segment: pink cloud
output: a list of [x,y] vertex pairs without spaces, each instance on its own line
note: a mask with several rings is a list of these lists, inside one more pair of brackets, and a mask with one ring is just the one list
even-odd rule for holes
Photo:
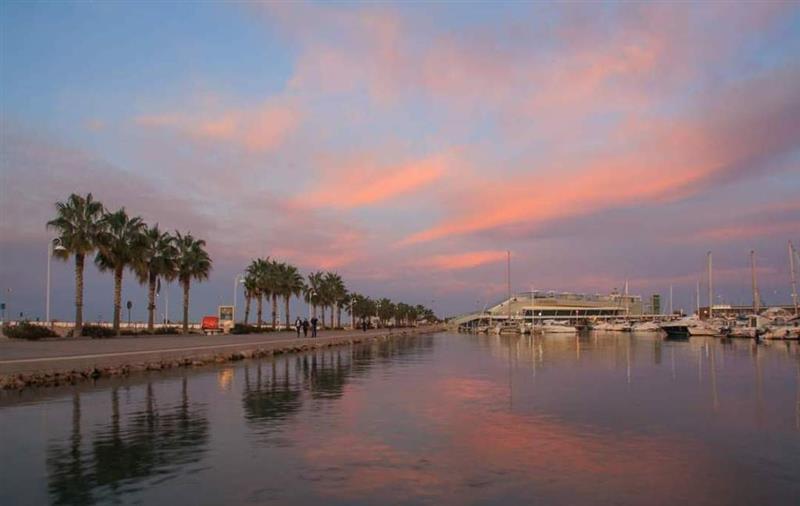
[[335,167],[328,170],[328,175],[306,194],[302,198],[302,203],[315,207],[330,207],[344,209],[374,205],[418,190],[441,179],[452,163],[450,155],[440,154],[396,165],[380,166],[369,160],[361,160],[344,167]]
[[174,130],[193,139],[229,142],[255,152],[275,150],[300,126],[302,115],[297,104],[290,100],[276,98],[267,100],[258,106],[251,109],[237,108],[203,110],[199,111],[141,115],[135,118],[135,123],[142,127]]
[[477,267],[486,264],[504,261],[507,255],[506,251],[481,251],[462,253],[439,255],[423,258],[413,264],[420,267],[431,268],[437,270],[457,270]]

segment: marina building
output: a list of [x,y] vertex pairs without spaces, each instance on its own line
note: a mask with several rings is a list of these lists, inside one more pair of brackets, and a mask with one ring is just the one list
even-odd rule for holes
[[460,316],[453,319],[452,323],[459,326],[471,327],[510,319],[535,323],[550,319],[577,321],[612,319],[627,317],[637,318],[643,316],[643,305],[641,297],[613,292],[607,295],[597,294],[592,295],[550,291],[521,292],[481,311]]

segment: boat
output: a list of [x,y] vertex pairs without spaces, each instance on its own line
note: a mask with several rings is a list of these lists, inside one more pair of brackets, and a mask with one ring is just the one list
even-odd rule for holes
[[774,319],[769,325],[767,325],[763,332],[758,335],[765,339],[800,339],[800,317],[796,317],[789,320],[786,320],[779,318]]
[[623,332],[632,331],[632,326],[629,322],[625,321],[616,321],[612,322],[604,321],[602,322],[594,323],[591,327],[592,330],[602,331]]
[[660,330],[660,326],[656,323],[651,321],[647,321],[643,322],[638,322],[632,325],[632,332],[656,332]]
[[546,320],[541,327],[541,329],[544,333],[548,333],[573,334],[577,333],[577,328],[568,324],[568,322],[557,321],[553,320]]
[[688,338],[690,334],[688,329],[691,323],[687,318],[660,323],[660,328],[667,333],[667,337],[674,338]]
[[659,326],[667,333],[668,337],[677,338],[686,338],[692,336],[716,336],[722,334],[722,329],[718,327],[697,319],[689,317],[663,323]]

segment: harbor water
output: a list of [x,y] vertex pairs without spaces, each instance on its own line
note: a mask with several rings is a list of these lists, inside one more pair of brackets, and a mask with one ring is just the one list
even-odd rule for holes
[[490,336],[441,333],[200,368],[148,373],[78,385],[0,393],[0,505],[168,504],[172,505],[315,504],[337,505],[438,504],[795,505],[800,501],[800,352],[796,343],[696,338],[674,342],[653,334],[591,334],[576,336]]

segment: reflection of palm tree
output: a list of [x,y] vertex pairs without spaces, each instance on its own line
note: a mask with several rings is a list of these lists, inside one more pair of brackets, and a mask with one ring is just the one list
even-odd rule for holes
[[249,375],[246,370],[245,387],[243,398],[243,403],[246,419],[250,422],[268,423],[275,420],[281,420],[298,411],[302,404],[301,399],[301,390],[291,383],[288,374],[288,363],[285,368],[285,373],[281,382],[277,381],[277,372],[273,361],[271,380],[266,384],[262,383],[261,367],[259,363],[255,385],[251,385]]
[[73,396],[72,415],[72,432],[68,449],[62,448],[54,448],[48,449],[47,464],[49,479],[49,490],[54,504],[87,505],[94,504],[95,500],[92,495],[92,486],[89,474],[89,470],[85,468],[81,448],[82,439],[81,432],[81,409],[79,392],[75,392]]
[[79,428],[80,406],[76,401],[73,411],[73,440],[71,456],[65,457],[65,452],[57,447],[48,451],[48,464],[53,501],[58,504],[92,504],[100,499],[94,496],[99,489],[110,490],[114,495],[124,493],[128,486],[156,475],[174,473],[173,469],[199,461],[207,445],[209,434],[208,420],[203,413],[188,401],[187,378],[183,378],[180,403],[174,408],[159,410],[152,385],[147,384],[145,409],[125,417],[120,413],[118,392],[116,388],[111,391],[112,411],[109,425],[95,434],[92,443],[92,452],[81,453]]
[[350,374],[349,368],[342,365],[340,354],[337,352],[337,361],[333,361],[327,366],[325,362],[325,356],[326,352],[322,352],[321,359],[321,365],[317,365],[316,355],[312,356],[311,368],[305,372],[312,398],[317,399],[327,398],[328,399],[333,399],[341,397],[344,392],[344,388]]

